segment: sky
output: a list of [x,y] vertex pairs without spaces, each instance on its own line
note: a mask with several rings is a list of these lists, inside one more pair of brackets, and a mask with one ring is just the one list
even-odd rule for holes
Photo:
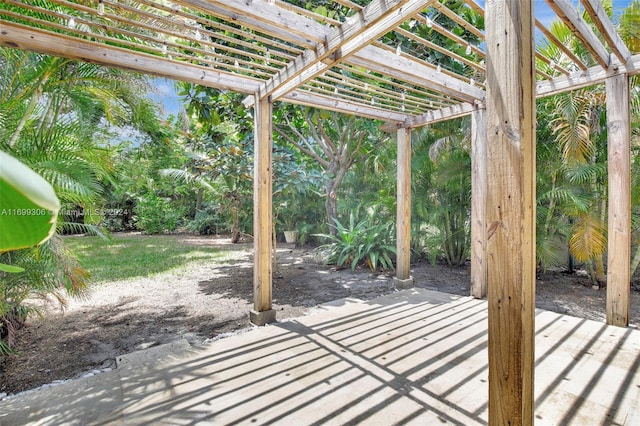
[[149,94],[150,98],[160,105],[161,109],[161,114],[165,117],[169,115],[177,115],[181,112],[183,107],[178,95],[177,94],[174,85],[175,82],[171,80],[163,78],[156,78],[151,81],[154,87],[154,91]]
[[[541,21],[545,25],[549,24],[553,20],[557,17],[552,10],[547,5],[546,1],[542,0],[535,0],[534,7],[534,11],[537,19]],[[613,0],[614,12],[614,19],[615,21],[615,16],[620,14],[622,10],[623,10],[631,4],[632,0]],[[571,0],[574,6],[578,6],[580,2],[577,0]],[[479,4],[484,3],[484,0],[477,1]]]
[[[162,109],[163,115],[167,116],[171,114],[176,115],[182,110],[182,104],[175,90],[173,82],[167,79],[158,78],[153,81],[156,89],[155,93],[150,94],[150,97],[157,102],[158,102]],[[545,0],[534,0],[534,10],[537,18],[542,24],[546,26],[557,17],[548,6]],[[627,7],[631,4],[632,0],[613,0],[614,10],[614,19],[618,15]],[[475,0],[480,6],[484,7],[485,0]],[[571,0],[576,7],[579,3],[579,0]]]
[[[550,22],[556,18],[555,14],[548,6],[545,0],[535,0],[534,5],[534,12],[537,19],[541,21],[546,27]],[[631,4],[632,0],[613,0],[614,12],[614,17]],[[485,0],[475,0],[476,3],[484,8]],[[571,0],[575,7],[579,5],[579,0]]]

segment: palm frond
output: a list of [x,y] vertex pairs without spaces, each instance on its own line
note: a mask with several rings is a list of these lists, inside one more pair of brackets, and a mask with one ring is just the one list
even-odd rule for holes
[[600,219],[589,214],[587,214],[577,218],[572,229],[572,235],[569,241],[569,245],[571,253],[578,262],[585,262],[594,259],[598,256],[602,256],[605,252],[607,247],[607,232],[606,225]]
[[545,270],[550,267],[559,267],[566,264],[568,253],[567,243],[565,239],[558,235],[551,235],[553,236],[538,237],[536,243],[536,257],[538,262],[542,267]]
[[172,179],[180,180],[186,183],[193,183],[208,190],[215,191],[213,184],[208,180],[205,176],[192,173],[189,171],[181,169],[175,169],[161,169],[158,173],[162,176],[168,177]]
[[563,158],[566,162],[579,162],[583,163],[588,162],[595,150],[595,145],[591,139],[591,118],[592,100],[587,96],[576,94],[572,93],[559,95],[555,99],[555,117],[550,123],[552,131],[561,147]]

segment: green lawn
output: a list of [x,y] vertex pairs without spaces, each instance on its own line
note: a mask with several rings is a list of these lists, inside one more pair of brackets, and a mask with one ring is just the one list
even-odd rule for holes
[[186,266],[195,262],[200,263],[213,260],[220,260],[225,257],[225,253],[219,249],[192,245],[184,243],[173,236],[153,235],[114,235],[110,242],[96,236],[64,237],[65,244],[78,258],[81,264],[91,275],[93,282],[105,282],[147,276]]

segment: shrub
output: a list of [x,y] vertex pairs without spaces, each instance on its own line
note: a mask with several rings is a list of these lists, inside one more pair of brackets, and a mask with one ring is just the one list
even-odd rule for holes
[[330,241],[317,248],[325,263],[340,266],[350,263],[352,271],[360,265],[367,265],[373,272],[379,268],[386,269],[394,269],[392,258],[396,252],[394,239],[395,235],[394,222],[381,222],[372,215],[366,215],[361,221],[356,219],[357,214],[352,211],[350,215],[348,227],[336,220],[337,235],[323,234],[318,235]]
[[135,208],[135,212],[137,216],[137,227],[149,234],[156,234],[166,231],[170,232],[175,231],[179,224],[182,214],[181,210],[175,207],[170,203],[170,199],[160,197],[153,193],[149,193],[141,197]]
[[194,219],[187,225],[187,229],[192,232],[202,235],[212,235],[217,234],[221,231],[229,230],[226,224],[226,219],[220,214],[220,210],[218,206],[210,206],[197,212]]
[[0,301],[0,356],[9,353],[16,335],[16,331],[22,327],[28,315],[35,314],[40,314],[40,307],[32,302],[38,299],[43,300],[54,300],[64,307],[66,302],[65,295],[82,296],[86,290],[89,277],[88,272],[81,268],[76,259],[64,246],[62,240],[58,237],[53,237],[48,241],[36,247],[7,252],[0,254],[0,262],[9,265],[24,269],[24,272],[14,273],[0,272],[0,293],[2,297]]

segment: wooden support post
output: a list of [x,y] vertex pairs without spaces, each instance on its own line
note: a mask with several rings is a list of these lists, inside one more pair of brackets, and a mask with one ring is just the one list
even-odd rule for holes
[[471,296],[477,298],[483,298],[487,296],[487,260],[486,256],[487,234],[486,220],[487,198],[487,158],[486,143],[487,139],[485,110],[483,106],[476,105],[472,115],[472,145],[471,149],[472,181],[471,232]]
[[606,92],[608,135],[608,245],[607,278],[606,317],[607,324],[625,327],[629,324],[630,290],[631,226],[630,219],[631,208],[630,193],[630,177],[631,173],[630,164],[630,122],[629,79],[626,74],[620,74],[606,80]]
[[397,288],[410,288],[413,284],[413,279],[410,275],[410,253],[411,231],[411,128],[400,128],[397,132],[397,238],[396,255],[397,259],[395,283]]
[[489,381],[489,425],[533,425],[534,398],[535,237],[535,91],[533,2],[518,0],[491,0],[486,3],[487,87],[487,160],[488,182],[487,218]]
[[272,246],[271,234],[272,230],[272,102],[268,99],[260,99],[256,96],[254,120],[254,239],[254,308],[250,313],[250,321],[258,326],[275,321],[275,312],[272,308],[272,264],[271,260]]

